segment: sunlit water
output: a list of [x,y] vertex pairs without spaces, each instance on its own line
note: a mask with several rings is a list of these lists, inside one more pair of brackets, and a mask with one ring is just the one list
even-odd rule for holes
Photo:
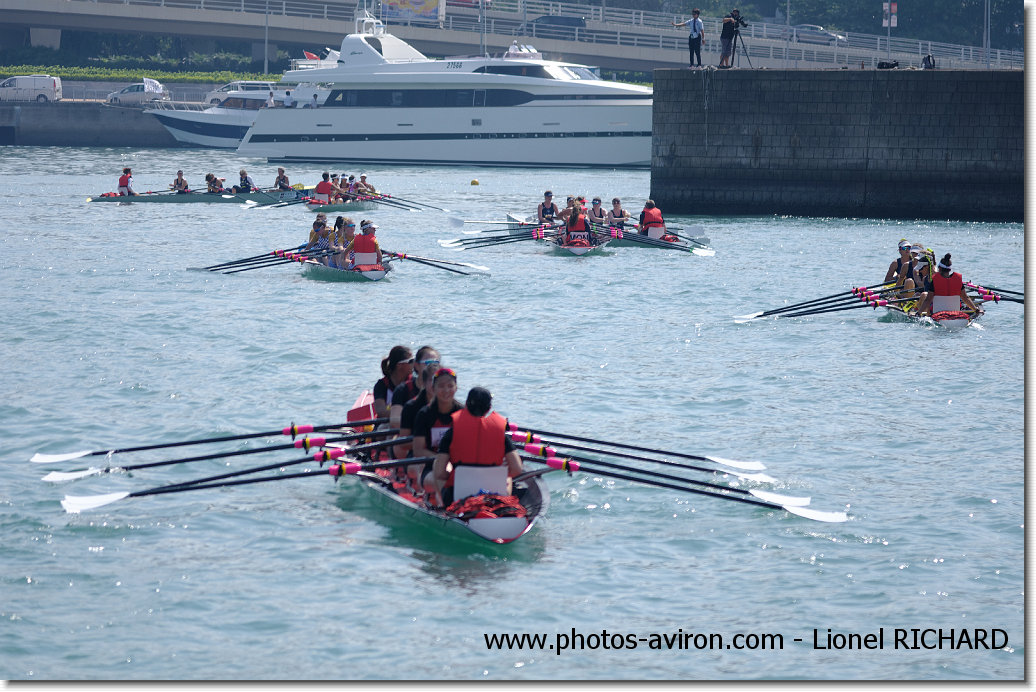
[[[369,171],[383,190],[451,211],[371,211],[386,249],[488,265],[491,277],[466,277],[407,262],[379,283],[329,283],[302,278],[296,265],[225,275],[185,270],[302,242],[313,215],[298,206],[259,211],[234,205],[87,205],[85,197],[113,189],[121,167],[133,165],[138,189],[163,189],[181,167],[196,186],[208,170],[233,180],[242,165],[263,185],[273,181],[275,165],[214,151],[5,148],[0,156],[0,357],[3,361],[0,622],[0,677],[12,679],[347,678],[479,679],[1020,678],[1023,674],[1023,305],[993,304],[977,325],[957,333],[888,319],[870,309],[736,325],[733,316],[879,282],[902,236],[951,253],[966,278],[1022,291],[1024,238],[1021,224],[739,217],[669,219],[703,228],[718,253],[713,257],[622,247],[582,258],[561,256],[531,242],[454,254],[435,241],[460,236],[457,219],[493,220],[533,209],[544,191],[621,197],[635,211],[649,192],[649,173],[408,168]],[[52,484],[39,481],[51,467],[27,463],[32,453],[99,449],[273,429],[295,422],[334,423],[378,376],[378,363],[395,343],[437,345],[466,388],[480,384],[493,390],[497,409],[523,425],[651,447],[763,462],[779,482],[759,487],[813,497],[812,508],[848,511],[848,523],[826,524],[747,505],[594,476],[550,474],[551,507],[534,532],[507,549],[448,542],[436,530],[394,516],[347,479],[336,485],[326,477],[125,500],[93,512],[68,516],[58,502],[63,496],[137,490],[218,473],[228,465],[214,460]],[[781,634],[781,650],[616,649],[613,634],[649,636],[682,633]],[[1002,629],[1010,639],[1003,650],[895,650],[893,628]],[[583,635],[584,650],[487,650],[486,633]],[[885,627],[885,650],[813,650],[813,631],[867,634]],[[169,450],[121,456],[121,464],[184,457]],[[295,165],[292,180],[314,183],[321,168]],[[57,466],[72,471],[104,460],[94,457]]]

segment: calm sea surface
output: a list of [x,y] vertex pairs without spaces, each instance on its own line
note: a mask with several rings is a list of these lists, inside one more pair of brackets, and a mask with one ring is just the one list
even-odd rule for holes
[[[51,679],[1020,679],[1024,673],[1023,305],[1001,302],[970,329],[953,332],[890,320],[869,309],[738,325],[731,317],[879,282],[903,237],[952,254],[965,278],[1023,291],[1023,225],[737,216],[669,219],[703,227],[717,252],[715,258],[623,247],[585,258],[562,257],[530,242],[456,254],[435,242],[460,235],[455,219],[492,220],[533,209],[544,191],[620,197],[636,212],[649,192],[649,173],[401,168],[367,171],[379,189],[451,211],[370,211],[386,249],[488,265],[492,277],[466,277],[407,262],[382,283],[331,283],[302,278],[297,267],[281,266],[227,276],[185,270],[303,242],[313,215],[297,206],[261,211],[233,205],[86,204],[86,197],[114,189],[121,167],[133,165],[138,190],[165,189],[179,167],[196,186],[209,170],[232,180],[243,166],[263,185],[273,181],[276,166],[221,151],[13,148],[0,151],[0,437],[0,679]],[[552,505],[535,531],[509,548],[446,542],[439,532],[388,512],[350,480],[315,478],[125,500],[92,512],[69,516],[58,503],[63,496],[138,490],[218,473],[229,464],[214,460],[51,484],[39,480],[47,471],[84,469],[101,456],[52,466],[27,463],[32,454],[130,446],[340,421],[358,393],[379,378],[379,361],[395,343],[438,346],[464,392],[476,384],[492,389],[497,410],[524,425],[652,447],[762,462],[779,482],[760,487],[813,497],[811,508],[849,512],[846,524],[826,524],[747,505],[586,475],[548,474]],[[997,650],[895,649],[894,629],[1002,630],[1009,644]],[[540,635],[583,648],[487,648],[485,634]],[[885,649],[823,650],[829,627],[833,633],[885,633]],[[650,648],[652,635],[721,634],[723,649]],[[116,456],[119,463],[142,463],[215,450],[208,446]],[[295,165],[292,181],[316,183],[321,168]],[[235,469],[277,460],[264,454],[228,462]],[[741,641],[769,641],[767,649],[735,649]]]

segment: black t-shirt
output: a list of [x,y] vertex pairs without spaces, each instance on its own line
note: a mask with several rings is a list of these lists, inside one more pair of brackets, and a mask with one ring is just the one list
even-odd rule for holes
[[414,377],[410,376],[407,380],[394,388],[392,395],[392,401],[397,405],[403,406],[418,394],[416,382]]
[[424,436],[427,449],[434,452],[437,448],[442,436],[452,425],[452,413],[464,408],[457,400],[453,400],[449,413],[440,413],[437,401],[432,400],[429,404],[421,408],[416,414],[411,434],[416,438]]
[[428,403],[427,394],[425,390],[421,390],[418,395],[406,402],[403,406],[400,422],[400,428],[413,431],[415,419],[418,411]]
[[373,395],[374,399],[384,399],[387,406],[391,406],[392,402],[394,399],[394,386],[390,390],[391,385],[389,380],[387,377],[383,377],[373,386]]
[[[721,39],[732,39],[734,36],[734,32],[737,25],[737,20],[730,22],[722,22]],[[730,13],[723,18],[726,19],[732,19],[733,17]]]

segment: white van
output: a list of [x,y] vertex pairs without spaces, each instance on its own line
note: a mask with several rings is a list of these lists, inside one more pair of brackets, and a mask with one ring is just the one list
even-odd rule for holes
[[[205,102],[211,104],[216,104],[221,102],[233,92],[261,92],[266,96],[269,92],[274,91],[276,96],[283,96],[283,90],[293,88],[294,85],[278,84],[273,82],[257,81],[234,81],[209,92],[204,97]],[[236,93],[233,95],[241,95],[240,93]]]
[[43,103],[62,99],[62,83],[60,78],[44,75],[32,75],[28,76],[14,76],[0,82],[0,101],[35,101]]

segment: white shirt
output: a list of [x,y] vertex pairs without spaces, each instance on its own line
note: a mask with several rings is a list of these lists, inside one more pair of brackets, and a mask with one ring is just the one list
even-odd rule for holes
[[703,25],[700,18],[693,18],[689,21],[688,25],[690,29],[690,35],[692,38],[697,37],[702,35],[703,31]]

